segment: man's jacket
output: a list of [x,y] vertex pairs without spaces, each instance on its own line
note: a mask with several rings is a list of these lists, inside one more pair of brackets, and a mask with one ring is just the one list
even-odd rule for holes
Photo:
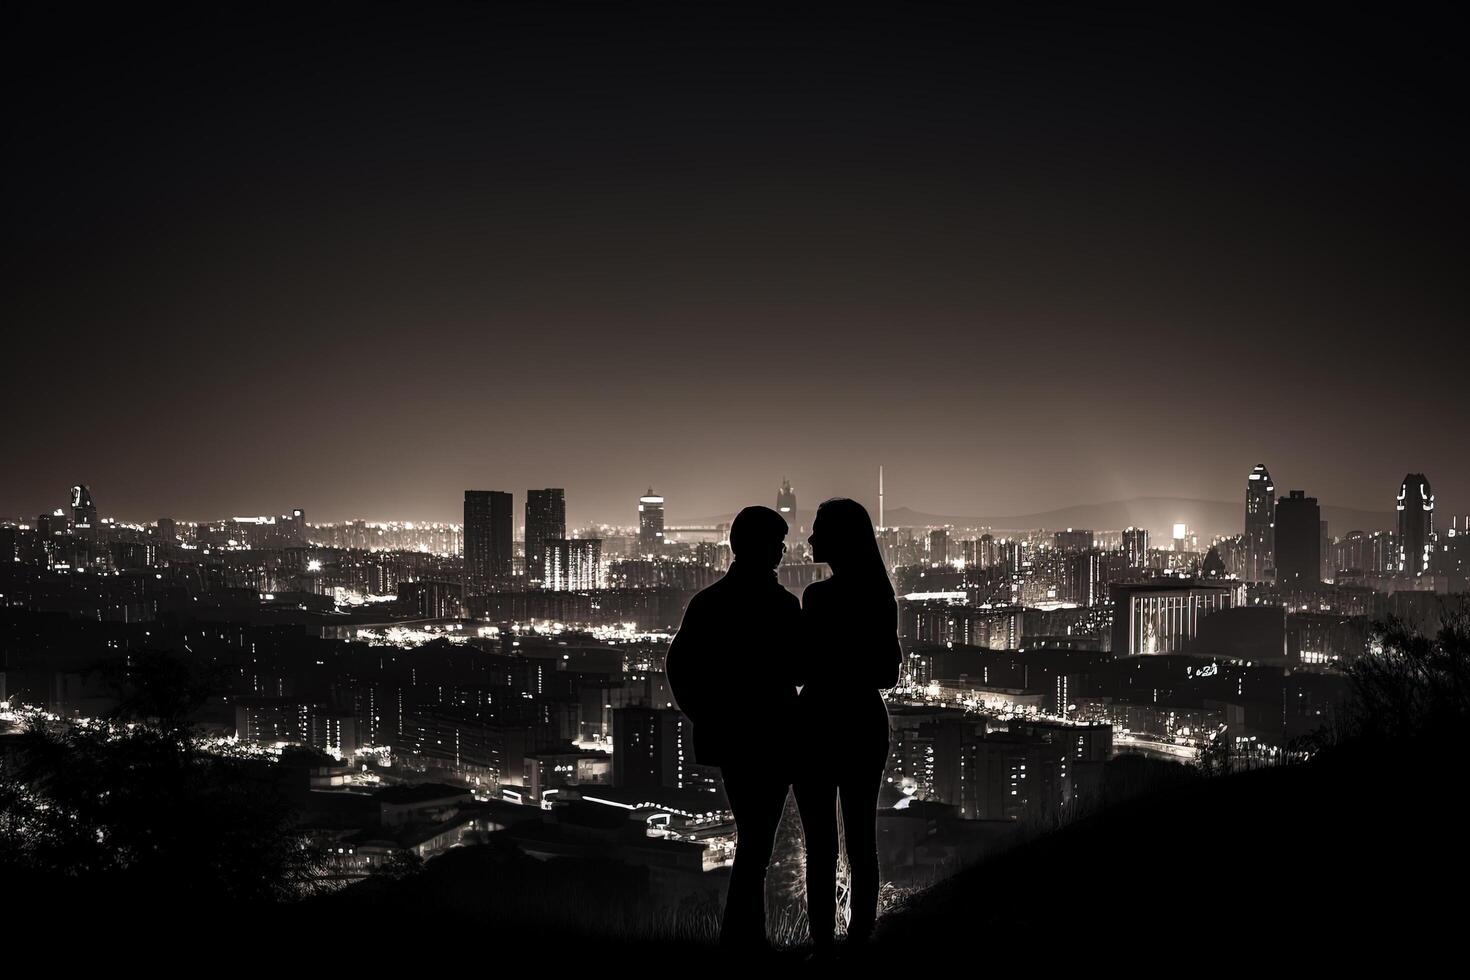
[[668,683],[679,707],[693,725],[695,762],[726,767],[746,763],[777,767],[790,755],[796,704],[797,653],[801,626],[799,601],[779,584],[772,569],[743,569],[737,560],[722,579],[693,596],[669,650],[666,665]]

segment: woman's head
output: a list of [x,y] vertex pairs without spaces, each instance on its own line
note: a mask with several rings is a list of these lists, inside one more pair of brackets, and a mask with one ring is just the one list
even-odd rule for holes
[[827,563],[836,574],[878,579],[887,584],[887,572],[880,553],[871,519],[865,508],[855,500],[835,497],[819,505],[808,541],[812,548],[814,561]]

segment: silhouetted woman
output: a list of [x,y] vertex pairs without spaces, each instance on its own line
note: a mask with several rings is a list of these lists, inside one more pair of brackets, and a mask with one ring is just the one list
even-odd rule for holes
[[889,717],[880,692],[897,684],[901,664],[895,599],[867,511],[853,499],[833,499],[820,504],[809,539],[815,561],[828,563],[832,575],[805,588],[803,596],[804,643],[799,710],[806,750],[795,789],[806,842],[806,883],[808,912],[813,941],[819,951],[831,948],[834,941],[838,839],[837,808],[840,800],[844,838],[852,875],[849,941],[866,942],[875,925],[879,892],[876,822],[877,801],[889,749]]

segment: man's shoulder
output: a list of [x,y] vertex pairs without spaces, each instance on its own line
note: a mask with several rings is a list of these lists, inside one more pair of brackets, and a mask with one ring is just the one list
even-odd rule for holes
[[747,609],[753,606],[779,607],[783,609],[800,609],[799,599],[772,577],[767,581],[756,579],[738,580],[729,574],[699,592],[690,600],[690,607],[697,602],[700,606],[710,609],[730,607]]

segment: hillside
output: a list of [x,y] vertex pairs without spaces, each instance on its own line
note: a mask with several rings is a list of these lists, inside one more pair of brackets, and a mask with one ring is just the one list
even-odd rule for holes
[[883,921],[873,955],[883,961],[909,961],[918,950],[929,956],[976,955],[1076,967],[1095,954],[1128,959],[1169,953],[1200,960],[1278,947],[1312,948],[1328,935],[1334,948],[1347,955],[1394,949],[1406,937],[1435,946],[1462,917],[1462,902],[1452,896],[1470,866],[1470,848],[1462,834],[1455,763],[1444,748],[1408,747],[1375,755],[1340,750],[1312,763],[1192,782],[1124,803],[979,865],[935,887]]

